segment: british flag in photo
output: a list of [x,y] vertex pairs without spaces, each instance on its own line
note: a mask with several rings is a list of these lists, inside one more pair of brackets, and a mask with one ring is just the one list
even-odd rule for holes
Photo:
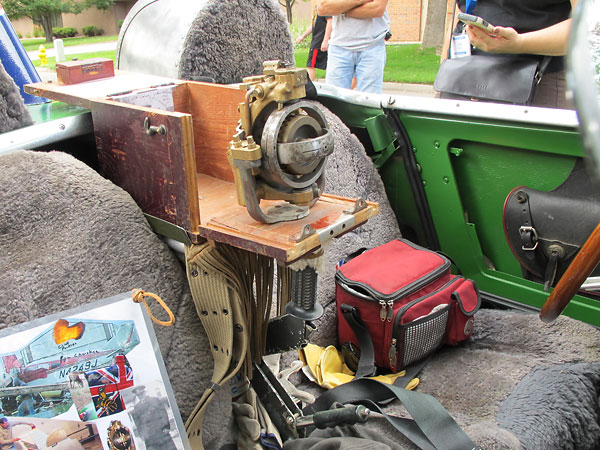
[[115,364],[104,368],[91,371],[85,373],[96,412],[99,418],[114,414],[125,410],[125,406],[121,394],[121,390],[134,386],[133,377],[133,372],[124,355],[117,355],[115,358]]

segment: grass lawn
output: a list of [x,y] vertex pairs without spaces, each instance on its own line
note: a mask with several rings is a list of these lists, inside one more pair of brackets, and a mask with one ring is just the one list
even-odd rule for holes
[[[421,50],[419,44],[406,44],[402,45],[387,45],[387,60],[384,72],[384,82],[391,82],[425,84],[433,84],[440,64],[440,57],[435,52],[434,48]],[[295,48],[295,59],[297,67],[305,67],[309,49],[307,48]],[[317,68],[317,78],[325,78],[325,72]]]
[[[67,62],[76,58],[80,60],[94,58],[108,58],[112,59],[116,64],[115,57],[115,50],[110,50],[108,51],[103,51],[90,53],[66,55]],[[38,59],[32,61],[35,67],[39,67],[48,68],[52,70],[56,70],[56,64],[55,57],[48,57],[47,60],[47,64],[43,65],[40,64],[40,60]]]
[[[391,82],[425,84],[433,84],[439,65],[439,56],[435,54],[434,49],[421,49],[419,44],[406,44],[402,45],[387,45],[387,61],[384,73],[384,81]],[[98,37],[85,37],[67,38],[63,40],[66,47],[76,45],[99,42],[115,41],[118,36],[100,36]],[[115,59],[115,51],[103,51],[101,52],[72,55],[67,55],[68,61],[74,58],[83,59],[101,57]],[[297,67],[305,67],[309,50],[307,46],[295,48],[295,59]],[[22,40],[26,50],[37,50],[40,44],[44,44],[47,48],[51,48],[53,44],[46,45],[43,38]],[[48,64],[41,66],[55,70],[55,58],[48,58]],[[322,80],[325,76],[325,71],[317,69],[317,77]],[[35,67],[40,67],[40,60],[33,60]]]
[[[65,47],[69,46],[86,44],[95,43],[115,41],[118,39],[118,36],[106,36],[86,37],[82,37],[64,38],[63,41]],[[44,45],[45,49],[54,48],[54,42],[47,43],[44,38],[34,38],[32,39],[22,39],[21,41],[26,51],[38,50],[40,45]]]

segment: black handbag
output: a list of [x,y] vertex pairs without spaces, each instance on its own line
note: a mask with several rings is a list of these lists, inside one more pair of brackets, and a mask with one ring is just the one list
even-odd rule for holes
[[482,100],[524,105],[530,105],[534,97],[536,89],[546,68],[550,61],[551,57],[547,56],[540,60],[541,57],[521,55],[475,55],[443,60],[434,83],[434,89],[442,94],[441,98],[455,98],[469,100]]

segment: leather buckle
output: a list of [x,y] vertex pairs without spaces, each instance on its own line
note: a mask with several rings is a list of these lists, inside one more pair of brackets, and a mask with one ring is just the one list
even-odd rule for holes
[[531,226],[520,226],[519,231],[522,237],[525,233],[531,233],[532,235],[529,240],[530,242],[534,243],[533,247],[526,247],[526,244],[522,245],[522,250],[527,251],[535,251],[538,246],[539,241],[537,232],[535,228]]

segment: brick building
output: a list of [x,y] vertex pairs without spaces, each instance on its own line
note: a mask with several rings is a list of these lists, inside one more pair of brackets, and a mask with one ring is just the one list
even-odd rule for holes
[[389,0],[388,5],[388,12],[390,20],[390,26],[392,34],[392,42],[421,42],[426,16],[427,0]]
[[[82,27],[90,25],[94,25],[103,29],[105,35],[117,35],[119,31],[118,24],[120,20],[124,19],[131,8],[135,4],[136,0],[116,0],[114,4],[104,11],[92,7],[77,15],[71,14],[62,14],[54,19],[54,26],[59,27],[75,27],[81,35]],[[32,37],[34,30],[34,24],[30,18],[22,17],[17,19],[11,18],[11,23],[16,32],[23,37]]]
[[[408,43],[421,42],[426,21],[428,0],[388,0],[388,12],[390,19],[390,27],[393,35],[391,41],[395,43]],[[308,5],[308,1],[297,0],[295,4],[294,13],[294,17],[306,21],[310,20],[310,15],[311,9]],[[448,6],[447,11],[452,12],[453,0],[448,0]],[[314,5],[317,0],[310,0],[310,4]]]

